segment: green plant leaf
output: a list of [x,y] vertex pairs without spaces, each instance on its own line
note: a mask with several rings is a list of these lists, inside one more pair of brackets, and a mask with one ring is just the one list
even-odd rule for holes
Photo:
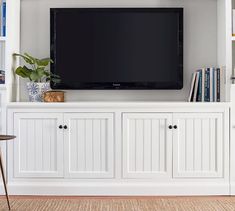
[[12,55],[15,57],[18,57],[16,56],[23,58],[26,63],[33,65],[35,62],[26,56],[25,55],[17,54],[16,53]]
[[41,77],[45,76],[45,72],[44,68],[40,68],[36,69],[36,71],[39,77]]
[[24,78],[30,78],[31,70],[29,69],[25,66],[21,67],[22,66],[18,67],[15,71],[16,74]]
[[33,57],[26,53],[24,53],[24,56],[31,60],[32,64],[36,64],[36,60],[38,60],[34,57]]
[[45,67],[49,65],[50,63],[54,63],[53,62],[50,58],[43,58],[45,59],[36,60],[37,65],[41,67]]
[[51,73],[47,71],[44,71],[45,76],[50,77],[51,75]]
[[51,81],[54,83],[59,83],[61,80],[62,79],[56,78],[51,78]]
[[34,57],[26,53],[22,54],[18,54],[16,53],[12,55],[15,57],[20,57],[24,59],[26,63],[30,64],[33,67],[30,69],[26,67],[27,66],[21,67],[21,66],[16,69],[15,73],[20,76],[24,78],[28,78],[32,81],[36,82],[47,81],[54,79],[57,81],[61,78],[59,76],[52,74],[48,71],[44,69],[51,63],[53,63],[53,62],[50,58],[46,58],[40,59]]
[[39,75],[37,72],[38,71],[33,71],[32,73],[31,71],[30,78],[31,80],[35,82],[39,82],[41,77]]
[[53,74],[51,72],[51,77],[60,79],[60,76],[59,75]]

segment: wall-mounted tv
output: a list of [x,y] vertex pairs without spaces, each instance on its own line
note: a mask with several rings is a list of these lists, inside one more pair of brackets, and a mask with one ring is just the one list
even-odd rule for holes
[[61,82],[56,84],[51,83],[51,87],[55,89],[181,89],[183,86],[183,8],[51,8],[50,14],[51,22],[51,57],[54,62],[51,66],[51,71],[61,77]]

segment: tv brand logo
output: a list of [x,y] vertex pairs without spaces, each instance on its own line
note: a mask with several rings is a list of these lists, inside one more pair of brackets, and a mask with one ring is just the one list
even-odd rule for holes
[[116,87],[120,87],[121,85],[117,83],[113,83],[113,86]]

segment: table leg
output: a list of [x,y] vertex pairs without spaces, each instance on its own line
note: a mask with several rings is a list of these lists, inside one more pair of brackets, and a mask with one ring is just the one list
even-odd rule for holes
[[5,193],[6,197],[9,210],[11,210],[9,199],[8,193],[7,189],[5,176],[4,171],[2,157],[1,147],[0,149],[0,167],[3,181],[4,185]]

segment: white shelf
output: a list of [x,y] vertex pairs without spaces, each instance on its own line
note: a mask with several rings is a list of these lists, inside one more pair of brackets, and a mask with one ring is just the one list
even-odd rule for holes
[[182,107],[191,108],[212,108],[225,107],[229,107],[231,103],[227,102],[203,102],[205,103],[197,102],[194,103],[190,102],[181,102],[167,101],[169,102],[146,101],[142,102],[138,101],[131,101],[127,102],[119,101],[109,101],[111,102],[103,101],[82,101],[80,102],[74,102],[54,103],[32,102],[11,102],[7,104],[8,109],[9,108],[45,108],[62,109],[66,108],[77,109],[85,109],[90,108],[88,109],[94,108],[92,109],[99,108],[110,108],[108,109],[116,108],[120,108],[124,109],[129,108],[135,109],[133,108],[138,108],[140,109],[144,107],[150,109],[154,110],[155,109],[163,109],[163,110],[168,108],[181,109]]
[[0,41],[6,41],[6,37],[0,37]]
[[231,39],[233,41],[235,41],[235,36],[232,36]]

